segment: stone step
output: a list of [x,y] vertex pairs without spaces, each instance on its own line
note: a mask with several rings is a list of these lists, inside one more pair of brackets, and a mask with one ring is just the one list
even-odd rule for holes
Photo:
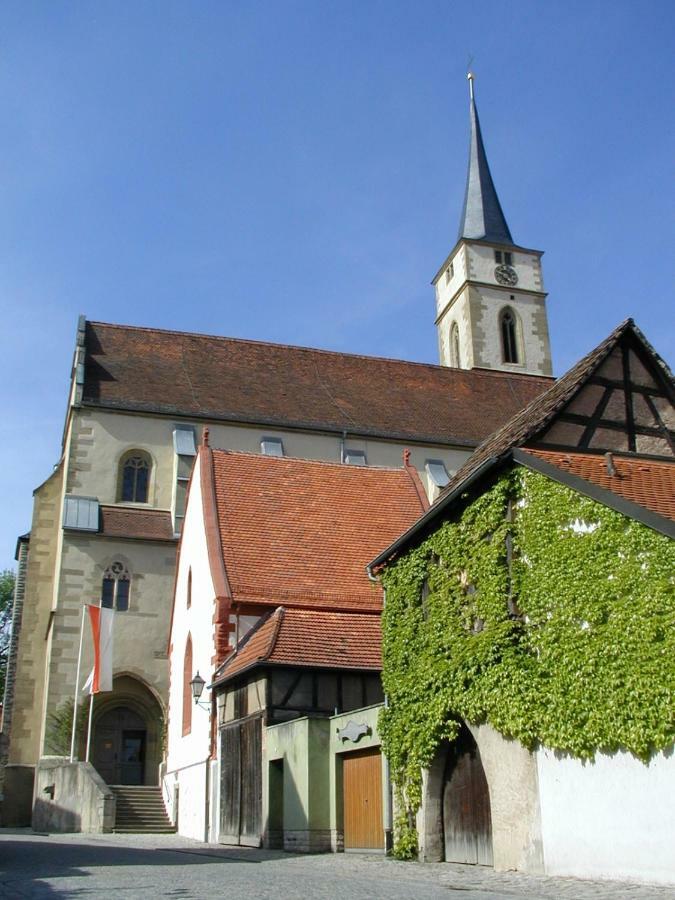
[[175,833],[175,829],[166,813],[162,797],[161,787],[155,786],[143,786],[109,785],[116,798],[116,817],[114,831],[118,833],[142,833],[146,834],[159,833]]

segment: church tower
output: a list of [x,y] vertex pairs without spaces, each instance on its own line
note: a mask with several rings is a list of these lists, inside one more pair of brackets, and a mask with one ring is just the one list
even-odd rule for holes
[[469,72],[471,139],[465,198],[457,242],[434,279],[440,364],[467,369],[485,368],[539,375],[551,375],[552,367],[541,263],[542,251],[524,248],[514,243],[497,195],[486,157],[474,95],[473,74]]

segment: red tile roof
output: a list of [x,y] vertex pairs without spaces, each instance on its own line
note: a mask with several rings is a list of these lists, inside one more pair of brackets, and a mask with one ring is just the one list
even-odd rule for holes
[[407,528],[425,509],[424,495],[415,470],[408,466],[395,469],[354,466],[307,460],[213,450],[214,483],[222,554],[234,602],[377,609],[381,606],[381,587],[369,581],[364,567],[377,549]]
[[327,430],[426,442],[475,446],[553,382],[548,378],[482,370],[468,370],[245,340],[90,322],[86,326],[86,353],[83,404],[208,419]]
[[305,668],[324,668],[381,671],[381,639],[380,618],[378,614],[333,612],[278,607],[271,615],[260,620],[220,669],[215,681],[224,681],[259,663],[275,665],[301,666]]
[[523,448],[527,453],[537,457],[565,471],[591,482],[664,517],[675,520],[675,462],[659,461],[629,457],[613,454],[613,462],[616,472],[613,476],[608,473],[604,455],[569,452],[546,451],[530,448]]
[[157,541],[175,541],[170,511],[108,506],[102,505],[100,509],[101,515],[100,533],[108,537],[143,539]]

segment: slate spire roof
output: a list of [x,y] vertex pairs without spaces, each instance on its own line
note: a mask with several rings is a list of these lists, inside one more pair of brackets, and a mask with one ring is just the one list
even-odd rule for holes
[[471,131],[469,160],[464,205],[459,229],[458,240],[464,238],[512,245],[514,243],[498,198],[487,160],[473,90],[473,77],[470,73],[471,96],[470,103],[470,113]]

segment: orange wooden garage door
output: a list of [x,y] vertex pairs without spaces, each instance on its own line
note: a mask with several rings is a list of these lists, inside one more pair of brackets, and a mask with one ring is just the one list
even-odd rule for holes
[[344,827],[344,841],[345,849],[383,849],[384,843],[382,812],[382,792],[381,755],[378,748],[350,753],[343,755]]

